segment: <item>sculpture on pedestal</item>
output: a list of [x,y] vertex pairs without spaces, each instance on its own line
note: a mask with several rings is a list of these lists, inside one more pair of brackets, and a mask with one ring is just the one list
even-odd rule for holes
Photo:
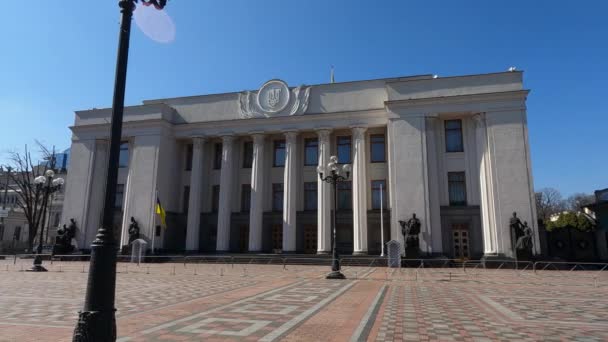
[[72,244],[72,240],[75,236],[77,227],[74,219],[72,218],[69,226],[63,225],[63,227],[57,230],[57,235],[55,238],[55,243],[53,246],[52,255],[60,254],[69,254],[74,251],[74,247]]
[[129,235],[129,246],[130,246],[132,242],[140,237],[140,229],[138,224],[134,218],[135,217],[131,217],[131,223],[130,223],[128,231]]
[[407,221],[400,220],[399,222],[402,228],[402,233],[404,237],[405,251],[405,257],[410,258],[417,258],[420,252],[419,247],[419,238],[418,236],[420,232],[421,223],[414,212],[411,218]]
[[532,230],[528,225],[526,221],[524,221],[524,223],[522,227],[521,228],[523,235],[520,236],[517,240],[516,245],[516,249],[519,250],[525,250],[530,252],[531,254],[533,246],[532,237]]
[[510,219],[510,223],[511,235],[514,242],[514,252],[517,259],[529,259],[533,256],[533,251],[532,228],[527,225],[529,224],[525,221],[522,223],[520,219],[517,217],[517,213],[513,211],[513,215]]

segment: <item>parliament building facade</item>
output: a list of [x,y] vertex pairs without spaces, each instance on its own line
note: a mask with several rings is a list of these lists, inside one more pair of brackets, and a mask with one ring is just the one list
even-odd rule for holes
[[[291,87],[279,79],[270,80],[254,91],[151,100],[125,108],[116,206],[116,235],[123,247],[129,242],[128,227],[133,216],[150,248],[168,252],[211,253],[230,252],[323,254],[331,251],[332,214],[336,216],[338,249],[343,253],[379,255],[382,241],[403,240],[399,220],[407,221],[415,213],[421,222],[420,249],[424,257],[441,256],[460,259],[486,257],[514,257],[509,221],[513,211],[534,230],[535,253],[540,253],[538,239],[526,114],[526,99],[529,91],[523,88],[523,72],[508,72],[450,77],[428,75]],[[111,108],[76,111],[71,150],[71,159],[62,222],[74,218],[78,226],[78,247],[86,250],[94,239],[101,220],[108,155]],[[332,185],[320,181],[316,166],[327,164],[332,155],[353,167],[349,180],[337,184],[337,205],[334,209]],[[167,227],[162,229],[155,207],[158,198],[167,213]]]

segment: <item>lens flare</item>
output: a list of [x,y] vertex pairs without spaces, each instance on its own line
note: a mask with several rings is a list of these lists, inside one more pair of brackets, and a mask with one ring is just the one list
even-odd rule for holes
[[153,6],[140,6],[142,5],[136,7],[133,15],[136,24],[144,34],[154,41],[162,43],[169,43],[174,41],[176,30],[172,18],[167,14],[165,10],[158,10]]

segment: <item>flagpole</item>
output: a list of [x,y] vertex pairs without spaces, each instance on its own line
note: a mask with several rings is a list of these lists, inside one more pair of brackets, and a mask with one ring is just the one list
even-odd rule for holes
[[380,184],[380,215],[381,237],[381,255],[379,256],[384,257],[385,255],[384,234],[383,215],[383,184]]
[[158,189],[156,189],[155,194],[156,195],[153,203],[154,222],[152,231],[151,246],[151,250],[152,254],[154,254],[155,242],[155,225],[157,218],[158,215],[156,213],[159,193],[158,195]]

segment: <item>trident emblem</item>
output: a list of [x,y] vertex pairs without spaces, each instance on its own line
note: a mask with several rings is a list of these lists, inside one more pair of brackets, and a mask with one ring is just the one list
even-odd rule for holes
[[280,101],[281,88],[276,88],[272,89],[269,89],[268,94],[267,101],[269,106],[273,108],[277,106],[277,105]]

